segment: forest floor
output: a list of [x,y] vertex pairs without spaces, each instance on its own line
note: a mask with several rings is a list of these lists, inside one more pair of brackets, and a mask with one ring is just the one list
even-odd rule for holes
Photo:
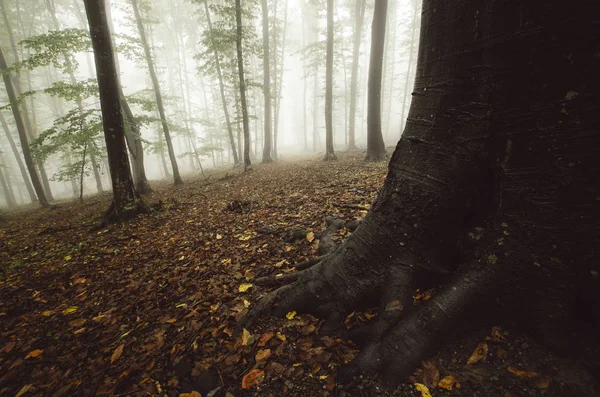
[[[253,284],[257,277],[292,272],[295,263],[317,256],[318,235],[329,216],[346,220],[362,219],[384,180],[388,164],[364,163],[362,153],[342,154],[339,161],[325,163],[316,158],[254,166],[254,170],[245,174],[238,170],[216,170],[208,177],[187,178],[185,186],[175,187],[166,181],[153,183],[154,193],[144,198],[152,210],[126,223],[98,229],[99,220],[110,200],[109,194],[87,198],[85,202],[61,202],[50,209],[37,209],[6,216],[0,223],[0,312],[0,395],[63,396],[77,395],[260,396],[430,396],[547,396],[589,396],[588,378],[567,361],[557,358],[516,330],[488,326],[446,347],[394,390],[385,390],[377,377],[367,376],[345,388],[336,387],[335,372],[357,354],[357,348],[348,342],[319,333],[320,319],[292,311],[284,318],[267,318],[237,337],[234,332],[240,318],[270,289]],[[373,312],[351,314],[345,322],[348,327],[360,326],[377,315]],[[415,305],[431,297],[432,291],[415,291]],[[342,241],[348,232],[342,229],[335,238]]]

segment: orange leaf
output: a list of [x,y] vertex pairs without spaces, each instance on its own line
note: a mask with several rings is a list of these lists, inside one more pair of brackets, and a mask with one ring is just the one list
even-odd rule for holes
[[258,386],[263,380],[265,375],[263,370],[257,369],[253,369],[243,377],[242,382],[242,389],[248,389],[254,386]]
[[263,347],[272,339],[274,335],[273,332],[268,332],[264,334],[263,334],[260,339],[257,345],[259,346],[257,347]]
[[25,359],[34,358],[35,358],[41,355],[43,351],[43,350],[38,349],[30,352],[26,355]]
[[470,357],[467,362],[467,364],[471,365],[476,363],[482,359],[487,355],[488,351],[488,347],[487,343],[483,342],[481,342],[477,347]]
[[111,364],[112,364],[121,357],[124,348],[124,344],[121,344],[120,346],[115,349],[111,357]]
[[525,370],[520,369],[513,366],[509,366],[507,370],[520,378],[525,379],[531,379],[537,377],[538,375],[536,372]]

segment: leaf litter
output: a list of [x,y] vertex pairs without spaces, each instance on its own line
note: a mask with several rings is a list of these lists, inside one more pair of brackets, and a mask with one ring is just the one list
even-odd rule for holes
[[[0,226],[0,260],[8,277],[0,279],[0,395],[62,395],[273,396],[333,396],[337,369],[354,359],[359,350],[351,343],[319,333],[320,319],[292,311],[283,319],[267,318],[237,337],[233,332],[240,319],[269,289],[251,283],[256,278],[294,270],[294,264],[318,256],[316,232],[324,229],[327,215],[353,221],[364,217],[386,175],[386,164],[364,163],[362,153],[340,154],[340,161],[325,163],[315,159],[259,165],[249,174],[228,170],[213,170],[210,178],[190,178],[184,186],[175,188],[165,181],[152,183],[156,192],[145,198],[153,210],[131,221],[99,230],[93,229],[111,199],[108,194],[87,198],[85,203],[62,202],[50,209],[34,209],[9,216]],[[520,335],[496,329],[443,349],[396,390],[385,394],[377,377],[366,377],[360,382],[340,390],[338,395],[470,395],[477,390],[543,390],[546,395],[558,395],[573,385],[560,376],[561,363]],[[345,326],[356,327],[377,319],[377,310],[349,314]],[[490,351],[471,365],[465,364],[470,353],[486,337]],[[415,291],[415,305],[429,299],[432,293]],[[534,377],[520,369],[536,367]],[[346,236],[343,231],[334,237],[340,243]],[[490,373],[499,380],[489,382]],[[522,350],[536,351],[531,356]],[[397,310],[396,303],[387,308]]]

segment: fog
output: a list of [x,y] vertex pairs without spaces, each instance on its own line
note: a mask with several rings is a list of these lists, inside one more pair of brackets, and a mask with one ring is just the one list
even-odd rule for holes
[[[173,160],[183,176],[201,175],[211,168],[235,166],[234,146],[241,164],[244,140],[236,48],[235,2],[231,0],[208,0],[208,11],[202,0],[106,0],[124,97],[134,117],[125,121],[130,134],[132,124],[137,124],[143,151],[146,176],[151,180],[173,180]],[[0,207],[7,209],[28,204],[36,200],[26,153],[30,151],[34,166],[49,200],[81,198],[112,189],[102,125],[95,66],[84,2],[77,0],[1,0],[0,46],[5,63],[0,100]],[[270,0],[268,4],[270,74],[273,147],[270,152],[273,160],[283,160],[294,155],[322,156],[325,152],[326,136],[325,100],[326,84],[327,0]],[[335,151],[367,150],[368,81],[374,1],[339,0],[334,2],[333,83],[333,146]],[[420,18],[420,2],[413,0],[388,0],[381,89],[381,131],[386,146],[394,146],[400,137],[408,111],[416,67]],[[260,0],[243,1],[243,62],[245,76],[251,162],[260,163],[264,157],[264,128],[263,17]],[[356,13],[364,2],[356,85],[355,148],[350,143],[352,78]],[[155,71],[175,156],[170,159],[157,99],[157,88],[150,76],[151,63]],[[228,112],[233,139],[229,136],[224,105]],[[141,37],[140,22],[145,33],[145,43]],[[138,7],[140,19],[136,19],[134,4]],[[220,96],[220,79],[226,96]],[[19,135],[19,115],[24,136]],[[144,45],[152,56],[149,64]]]

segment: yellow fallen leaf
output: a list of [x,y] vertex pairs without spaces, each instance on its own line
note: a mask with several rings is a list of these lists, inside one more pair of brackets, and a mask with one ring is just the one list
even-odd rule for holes
[[35,358],[41,355],[43,351],[44,350],[37,349],[30,352],[26,355],[25,359],[34,358]]
[[82,318],[74,320],[73,320],[69,322],[69,326],[74,327],[80,327],[86,323],[87,321],[86,319]]
[[41,313],[43,315],[41,316],[47,317],[51,316],[53,313],[53,311],[45,311]]
[[294,318],[296,316],[297,312],[295,311],[291,311],[286,314],[286,318],[290,320]]
[[248,330],[244,328],[242,332],[241,341],[242,339],[242,344],[243,346],[247,346],[253,343],[254,341],[254,339],[252,335]]
[[276,335],[276,337],[282,341],[286,341],[286,336],[283,334],[279,332],[277,332]]
[[457,379],[452,376],[446,376],[438,382],[438,387],[451,391],[453,388],[460,389],[460,384]]
[[124,348],[124,344],[121,344],[120,346],[115,349],[111,357],[111,361],[110,359],[111,364],[112,364],[121,357]]
[[271,350],[269,349],[260,349],[255,356],[256,361],[259,362],[265,361],[269,358],[271,354]]
[[263,380],[265,375],[264,371],[263,371],[259,369],[253,369],[247,374],[243,377],[242,382],[242,389],[248,389],[254,386],[258,386]]
[[414,386],[416,390],[421,392],[421,396],[424,397],[432,397],[432,396],[428,388],[423,384],[419,383],[415,383]]
[[172,324],[178,321],[177,320],[176,318],[172,318],[167,320],[166,319],[166,323]]
[[72,256],[70,255],[68,255],[63,258],[65,259],[63,260],[68,261],[72,259]]
[[221,234],[217,234],[216,237],[217,241],[218,240],[222,239],[223,236]]
[[28,384],[24,386],[20,389],[20,391],[14,396],[16,397],[20,397],[22,396],[30,390],[33,386],[32,384]]
[[77,311],[78,310],[77,306],[72,306],[62,311],[63,316],[64,315],[68,315],[73,313]]
[[326,375],[322,375],[318,377],[320,378],[318,379],[322,380],[326,379],[330,376]]
[[538,376],[539,375],[535,372],[521,369],[513,366],[509,366],[511,367],[508,367],[508,371],[522,379],[532,379]]
[[315,236],[313,232],[310,232],[306,234],[306,240],[309,242],[313,242],[315,238]]
[[287,262],[284,258],[284,260],[280,261],[273,265],[275,266],[273,267],[280,268]]
[[252,304],[247,300],[243,300],[243,303],[246,308],[247,308]]
[[239,291],[240,293],[244,293],[248,291],[252,286],[253,288],[253,284],[249,283],[244,283],[239,286]]
[[202,397],[200,393],[196,391],[193,391],[189,393],[183,393],[179,394],[179,397]]
[[488,347],[487,343],[483,342],[480,342],[470,357],[467,362],[467,364],[471,365],[476,363],[482,359],[487,355],[488,351]]

